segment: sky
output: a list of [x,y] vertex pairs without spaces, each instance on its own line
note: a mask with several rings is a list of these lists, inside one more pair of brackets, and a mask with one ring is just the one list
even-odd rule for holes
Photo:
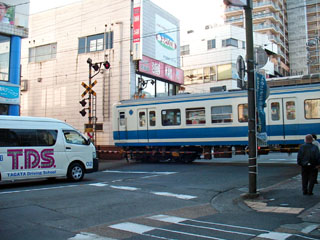
[[[223,0],[199,0],[195,1],[181,0],[151,0],[156,4],[170,13],[176,17],[180,20],[180,26],[188,30],[194,29],[200,26],[203,28],[204,25],[212,24],[217,23],[223,23],[220,16],[223,14]],[[44,0],[30,0],[30,12],[31,14],[47,10],[53,8],[77,2],[82,0],[50,0],[52,1]],[[197,3],[195,6],[195,2]]]

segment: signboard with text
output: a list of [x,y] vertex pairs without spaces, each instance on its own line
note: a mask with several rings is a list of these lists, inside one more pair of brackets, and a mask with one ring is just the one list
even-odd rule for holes
[[142,41],[141,37],[142,31],[141,22],[142,24],[141,17],[142,17],[141,12],[141,8],[140,1],[139,3],[135,3],[135,7],[133,9],[133,60],[140,60],[142,57]]
[[183,84],[184,82],[184,75],[183,70],[159,61],[143,55],[142,60],[139,61],[139,72],[145,73],[152,76],[163,79],[167,80],[174,83]]

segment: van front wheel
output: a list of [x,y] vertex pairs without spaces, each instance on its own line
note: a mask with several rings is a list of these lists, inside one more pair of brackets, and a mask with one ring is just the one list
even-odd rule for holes
[[69,179],[73,181],[81,181],[83,179],[84,175],[84,169],[82,165],[78,163],[74,163],[70,165],[67,176],[68,178]]

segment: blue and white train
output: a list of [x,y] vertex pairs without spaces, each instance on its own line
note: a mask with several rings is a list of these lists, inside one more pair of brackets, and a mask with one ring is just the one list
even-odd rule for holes
[[[133,159],[149,161],[156,161],[169,158],[177,161],[190,162],[197,158],[202,154],[207,158],[211,158],[212,152],[215,157],[228,157],[230,152],[244,153],[248,145],[248,116],[247,91],[230,91],[224,92],[201,94],[185,94],[168,97],[148,99],[128,100],[122,101],[114,106],[113,113],[113,136],[116,146],[121,146]],[[320,134],[320,84],[302,85],[271,88],[269,97],[266,102],[266,126],[268,146],[292,150],[302,143],[306,134]],[[218,154],[223,152],[228,154]]]

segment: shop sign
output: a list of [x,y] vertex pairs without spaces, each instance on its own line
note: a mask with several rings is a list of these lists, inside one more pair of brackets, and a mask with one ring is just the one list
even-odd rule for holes
[[145,73],[153,76],[159,78],[170,81],[175,83],[182,84],[184,83],[184,75],[183,70],[167,64],[151,58],[146,56],[143,56],[141,61],[139,61],[139,72]]
[[0,104],[20,104],[20,86],[18,85],[11,84],[7,83],[0,83]]

